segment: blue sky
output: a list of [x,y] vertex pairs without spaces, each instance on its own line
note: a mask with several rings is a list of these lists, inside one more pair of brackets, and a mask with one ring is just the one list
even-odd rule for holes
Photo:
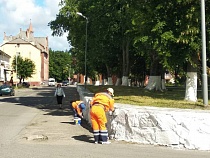
[[59,11],[58,2],[59,4],[60,0],[0,0],[0,20],[1,18],[0,27],[0,45],[2,44],[3,40],[4,32],[5,32],[7,36],[11,35],[13,36],[18,34],[20,29],[25,30],[29,27],[30,21],[31,21],[34,31],[34,35],[37,37],[44,37],[48,36],[49,40],[49,47],[53,49],[54,50],[67,50],[69,49],[69,45],[66,38],[66,35],[65,35],[61,37],[52,37],[51,34],[52,32],[49,27],[48,24],[51,20],[55,20],[56,15]]
[[43,0],[35,0],[35,3],[40,6],[44,6],[45,5],[45,1]]

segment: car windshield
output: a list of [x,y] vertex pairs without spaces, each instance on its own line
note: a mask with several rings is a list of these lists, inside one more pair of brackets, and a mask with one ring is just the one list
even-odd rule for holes
[[0,86],[1,90],[2,88],[6,88],[10,86],[7,85],[2,85]]

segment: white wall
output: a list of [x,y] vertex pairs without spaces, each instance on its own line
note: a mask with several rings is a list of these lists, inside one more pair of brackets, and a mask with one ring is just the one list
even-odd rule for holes
[[[4,54],[4,53],[3,51],[0,55],[0,81],[4,81],[2,82],[6,81],[5,75],[4,72],[5,74],[4,70],[6,69],[7,70],[12,69],[10,64],[9,63],[10,57],[8,55]],[[6,73],[7,81],[10,80],[11,76],[10,71],[7,71]],[[0,49],[1,50],[2,50],[1,46]]]
[[[210,150],[210,111],[198,110],[173,109],[169,108],[143,107],[136,106],[132,105],[115,103],[115,107],[117,108],[115,113],[112,115],[107,114],[108,120],[108,125],[107,123],[110,138],[117,140],[123,140],[125,141],[146,144],[169,146],[182,149]],[[87,108],[84,114],[85,119],[90,123],[89,108],[89,102],[94,94],[86,92],[82,86],[77,86],[77,89],[80,95],[80,99],[85,101]]]

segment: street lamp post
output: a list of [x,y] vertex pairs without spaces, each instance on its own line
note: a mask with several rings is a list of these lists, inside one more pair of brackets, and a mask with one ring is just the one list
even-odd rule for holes
[[71,76],[70,78],[71,73],[70,75],[71,69],[71,65],[69,65],[69,84],[70,86],[70,82]]
[[206,63],[206,36],[205,19],[205,0],[201,0],[201,22],[202,38],[202,71],[203,69],[202,74],[202,84],[203,96],[203,100],[204,106],[208,106],[208,85],[207,80]]
[[67,64],[68,68],[69,76],[68,75],[69,84],[70,86],[70,77],[71,65],[69,64]]
[[86,71],[87,67],[87,30],[88,22],[88,18],[81,13],[79,12],[76,13],[86,19],[86,35],[85,48],[85,81],[84,86],[85,84],[85,88],[86,90],[87,80],[86,82],[87,76],[87,71],[86,73],[87,69]]
[[[18,65],[17,58],[20,53],[21,52],[16,52],[16,78],[18,81],[18,70],[17,63]],[[16,88],[17,86],[17,80],[16,82]]]
[[16,59],[16,63],[15,67],[16,71],[16,87],[17,89],[18,76],[18,67],[17,66],[18,62],[17,57],[18,59],[18,55],[21,55],[19,54],[21,53],[16,50],[20,47],[20,44],[17,44],[15,47],[16,53],[16,57],[15,55]]
[[70,67],[69,69],[69,86],[70,84]]

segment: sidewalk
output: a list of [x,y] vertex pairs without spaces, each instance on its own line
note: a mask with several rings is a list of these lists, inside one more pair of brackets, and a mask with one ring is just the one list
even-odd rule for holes
[[38,114],[25,129],[20,133],[18,137],[20,142],[23,143],[35,143],[38,141],[39,143],[48,144],[55,144],[66,145],[74,143],[93,143],[93,136],[91,132],[91,128],[84,119],[83,121],[82,119],[82,124],[80,125],[75,125],[74,122],[73,112],[70,110],[69,105],[69,101],[72,100],[78,100],[79,96],[77,92],[76,87],[66,87],[64,90],[66,94],[66,96],[63,101],[63,109],[59,109],[59,108],[55,102],[55,98],[53,98],[49,101],[49,105],[43,106],[39,105]]

